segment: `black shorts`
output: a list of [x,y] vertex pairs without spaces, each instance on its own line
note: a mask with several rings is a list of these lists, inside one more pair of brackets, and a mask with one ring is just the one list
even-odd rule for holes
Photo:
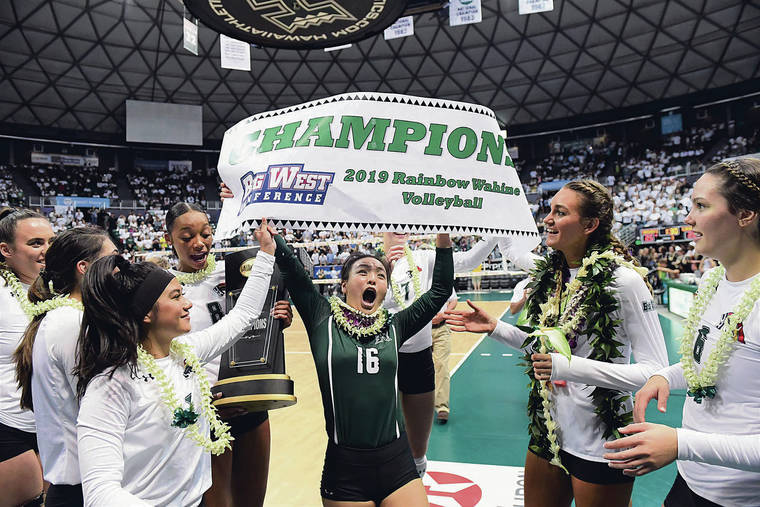
[[336,501],[373,501],[378,505],[393,492],[415,479],[419,479],[406,435],[402,433],[399,438],[382,447],[370,449],[358,449],[334,444],[332,440],[328,442],[321,482],[321,496],[326,499]]
[[13,458],[30,450],[38,451],[36,433],[32,433],[20,430],[0,423],[0,462]]
[[560,449],[560,456],[562,463],[572,476],[585,482],[602,485],[630,483],[634,482],[634,478],[623,474],[622,470],[610,468],[607,462],[598,462],[584,459],[573,455]]
[[262,411],[260,412],[250,412],[244,415],[238,416],[231,419],[227,422],[230,426],[230,434],[236,438],[256,428],[268,419],[268,411]]
[[432,356],[432,346],[421,351],[412,353],[399,352],[398,357],[398,387],[401,392],[407,394],[418,394],[434,391],[435,387],[435,369]]
[[672,487],[664,501],[664,507],[721,507],[719,505],[698,495],[691,490],[682,476],[678,473]]
[[51,484],[49,487],[45,497],[45,507],[81,507],[84,505],[83,498],[83,493],[81,484],[73,485],[55,485]]

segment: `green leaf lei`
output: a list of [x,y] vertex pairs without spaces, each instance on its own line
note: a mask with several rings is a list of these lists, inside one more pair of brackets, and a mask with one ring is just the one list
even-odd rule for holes
[[388,311],[384,308],[380,308],[371,314],[366,314],[350,306],[335,296],[331,296],[329,301],[334,319],[337,325],[356,339],[368,338],[384,331],[388,324]]
[[179,272],[175,272],[175,276],[182,285],[191,285],[199,282],[203,280],[213,273],[216,268],[216,262],[213,254],[208,254],[206,267],[196,272],[191,273]]
[[11,294],[17,301],[28,319],[31,320],[38,315],[40,315],[59,307],[68,306],[78,309],[83,312],[83,306],[81,302],[71,298],[66,294],[59,295],[53,298],[35,303],[29,301],[27,294],[17,276],[4,264],[0,264],[0,275],[5,281],[10,290]]
[[[413,301],[415,301],[423,294],[421,283],[420,270],[415,261],[411,250],[408,245],[404,245],[404,252],[407,262],[410,273],[411,272],[414,295]],[[393,299],[402,309],[406,309],[405,301],[401,294],[400,286],[391,278],[391,287]]]
[[681,362],[688,387],[687,394],[692,397],[697,404],[701,403],[704,398],[713,398],[717,392],[716,384],[720,369],[728,360],[736,345],[738,327],[746,318],[752,310],[760,297],[760,276],[756,277],[744,294],[725,323],[718,341],[703,365],[701,371],[697,373],[693,353],[694,343],[701,318],[715,293],[719,284],[725,273],[725,267],[719,266],[711,272],[698,290],[687,317],[680,346]]
[[[161,389],[161,400],[173,416],[171,425],[182,429],[186,435],[199,446],[215,455],[220,455],[227,449],[231,449],[231,441],[235,439],[230,434],[230,427],[219,419],[216,409],[212,404],[212,396],[208,379],[198,358],[190,345],[181,342],[177,340],[173,340],[170,346],[170,355],[176,356],[172,360],[184,360],[185,364],[191,368],[199,384],[201,401],[200,406],[200,414],[196,412],[190,400],[185,398],[190,405],[186,408],[181,406],[176,394],[173,384],[156,362],[155,358],[139,344],[137,348],[139,368],[151,374]],[[212,441],[209,435],[204,435],[200,433],[198,422],[199,415],[204,415],[217,439]]]
[[[544,327],[560,327],[565,321],[574,323],[576,335],[588,335],[591,348],[589,359],[606,362],[623,355],[619,349],[624,345],[617,341],[615,327],[621,322],[612,317],[620,307],[613,293],[614,273],[619,264],[637,268],[615,255],[592,248],[588,256],[595,256],[592,264],[589,258],[584,259],[589,269],[580,271],[572,288],[576,288],[564,310],[547,308],[551,299],[558,303],[563,284],[561,266],[565,265],[562,254],[556,251],[539,260],[531,273],[532,281],[527,287],[532,290],[526,305],[530,323]],[[557,426],[545,414],[549,401],[541,382],[535,379],[531,358],[531,349],[536,351],[547,350],[539,335],[533,334],[523,343],[523,347],[533,344],[523,358],[529,380],[530,393],[528,403],[530,450],[560,467],[557,442],[549,437]],[[595,387],[589,395],[595,406],[595,413],[603,423],[605,438],[621,436],[617,429],[632,422],[632,412],[622,410],[625,402],[630,396],[617,390]],[[573,314],[573,318],[563,319],[565,313]]]

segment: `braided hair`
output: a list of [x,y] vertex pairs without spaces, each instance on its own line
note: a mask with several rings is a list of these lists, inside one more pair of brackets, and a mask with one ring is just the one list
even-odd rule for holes
[[[598,219],[599,223],[597,227],[589,236],[586,248],[586,253],[595,250],[604,251],[610,249],[614,252],[638,267],[640,264],[623,242],[612,233],[612,229],[614,222],[614,202],[610,193],[607,188],[597,181],[588,179],[583,179],[567,183],[563,188],[567,188],[577,193],[580,198],[579,215],[585,219]],[[565,268],[567,263],[562,254],[552,256],[554,267]],[[649,282],[645,280],[650,291],[653,291]],[[557,266],[557,261],[561,261],[565,265]]]
[[[754,158],[741,158],[715,164],[706,170],[704,174],[711,174],[721,179],[723,184],[719,186],[719,192],[727,200],[729,211],[733,214],[737,214],[739,210],[744,210],[760,212],[760,159]],[[758,220],[758,228],[755,235],[760,236],[760,220]]]

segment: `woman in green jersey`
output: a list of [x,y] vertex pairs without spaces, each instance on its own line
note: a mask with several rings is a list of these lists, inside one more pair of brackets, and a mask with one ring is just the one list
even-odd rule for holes
[[321,390],[328,442],[322,477],[321,490],[324,505],[334,507],[345,505],[360,506],[380,505],[384,507],[428,505],[424,488],[415,467],[404,430],[404,419],[399,400],[397,383],[398,348],[432,319],[449,298],[453,287],[453,265],[451,243],[448,235],[439,234],[436,241],[437,248],[432,288],[406,309],[391,315],[382,306],[388,286],[389,269],[386,260],[369,254],[355,253],[344,262],[341,274],[341,289],[346,301],[321,296],[303,267],[280,235],[276,236],[276,261],[295,304],[307,330]]

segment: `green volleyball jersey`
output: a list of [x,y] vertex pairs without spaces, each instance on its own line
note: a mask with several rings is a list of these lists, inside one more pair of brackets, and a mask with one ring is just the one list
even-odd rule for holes
[[375,448],[386,444],[399,437],[404,430],[403,416],[397,384],[398,347],[430,322],[449,297],[453,288],[453,261],[451,249],[437,249],[432,288],[406,309],[391,315],[385,332],[360,341],[347,333],[336,324],[328,300],[319,294],[306,271],[281,237],[276,235],[277,248],[276,259],[290,294],[307,330],[319,380],[328,437],[337,444],[358,448]]

